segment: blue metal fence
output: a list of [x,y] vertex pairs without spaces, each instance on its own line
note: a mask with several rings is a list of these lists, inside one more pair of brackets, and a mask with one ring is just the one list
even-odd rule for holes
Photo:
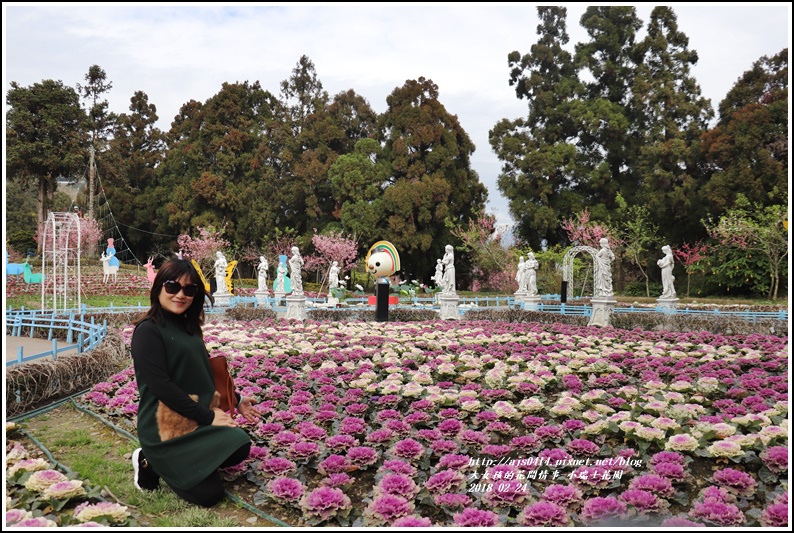
[[[94,349],[107,335],[107,321],[97,325],[93,317],[88,321],[83,317],[71,312],[67,315],[55,315],[51,311],[27,310],[14,311],[9,309],[6,316],[6,329],[7,335],[20,337],[26,334],[31,338],[44,338],[40,335],[36,336],[36,332],[46,331],[46,340],[52,341],[52,350],[27,356],[24,355],[22,346],[18,347],[16,359],[6,360],[6,366],[32,361],[44,357],[51,357],[55,360],[58,355],[66,352],[73,351],[80,353]],[[70,345],[58,348],[58,339],[56,334],[59,330],[65,332],[65,342]]]
[[[149,308],[140,303],[136,306],[116,306],[112,304],[106,308],[88,308],[85,304],[78,309],[64,311],[58,316],[48,310],[24,309],[14,310],[9,306],[6,316],[7,335],[20,336],[25,332],[32,338],[37,330],[47,330],[47,339],[53,342],[52,350],[24,357],[20,346],[15,360],[7,361],[6,366],[50,356],[55,359],[59,354],[73,350],[79,353],[93,349],[107,335],[107,323],[96,324],[92,316],[87,322],[84,315],[91,313],[143,313]],[[670,314],[723,316],[739,318],[754,322],[761,319],[788,320],[787,310],[771,311],[729,311],[682,308],[638,307],[633,306],[616,306],[613,313],[643,313],[658,312]],[[509,295],[505,296],[459,297],[459,314],[472,310],[503,309],[528,309],[523,302]],[[542,300],[559,301],[559,295],[543,295],[540,303],[531,308],[536,311],[588,317],[592,315],[592,306],[555,303],[542,303]],[[395,308],[422,308],[439,309],[436,297],[403,297]],[[224,313],[227,308],[252,303],[258,307],[257,298],[252,296],[236,296],[231,298],[229,307],[215,307],[206,309],[209,314]],[[285,302],[269,298],[271,309],[278,313],[286,312]],[[367,297],[350,297],[345,300],[345,304],[369,306]],[[70,346],[57,348],[56,330],[65,330],[66,341]],[[307,302],[326,304],[326,298],[307,298]]]

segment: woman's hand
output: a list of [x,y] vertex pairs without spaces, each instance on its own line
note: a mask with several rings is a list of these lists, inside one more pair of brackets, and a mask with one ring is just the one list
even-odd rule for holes
[[243,395],[237,408],[240,413],[247,421],[253,423],[261,421],[261,414],[253,408],[251,402],[252,398]]
[[218,408],[213,408],[215,415],[212,424],[214,426],[219,426],[238,427],[238,425],[235,421],[234,418],[222,410]]

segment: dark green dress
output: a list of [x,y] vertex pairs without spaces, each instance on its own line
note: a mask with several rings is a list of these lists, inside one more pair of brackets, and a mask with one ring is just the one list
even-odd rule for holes
[[[200,336],[188,334],[182,326],[183,317],[165,312],[166,318],[164,324],[157,324],[149,318],[136,325],[131,344],[136,378],[140,399],[137,421],[138,437],[145,456],[153,468],[170,486],[183,490],[189,490],[210,475],[234,452],[251,441],[243,429],[211,425],[215,415],[209,407],[215,388],[206,348]],[[161,403],[182,417],[185,424],[198,423],[198,427],[183,435],[164,440],[161,436],[166,434],[166,420]],[[196,395],[199,401],[194,401],[188,395]],[[158,417],[158,405],[162,413]]]

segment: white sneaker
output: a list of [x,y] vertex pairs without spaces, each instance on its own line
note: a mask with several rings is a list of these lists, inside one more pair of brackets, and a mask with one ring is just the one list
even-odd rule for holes
[[156,490],[159,486],[159,477],[152,469],[147,470],[148,462],[145,464],[141,464],[146,461],[145,455],[141,460],[142,453],[142,449],[138,448],[133,452],[131,461],[134,469],[134,484],[135,488],[141,491],[150,490]]

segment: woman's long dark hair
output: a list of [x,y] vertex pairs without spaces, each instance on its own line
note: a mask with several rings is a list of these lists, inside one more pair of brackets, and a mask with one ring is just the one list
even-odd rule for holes
[[187,332],[192,335],[197,333],[201,335],[205,317],[204,310],[205,299],[209,299],[210,304],[214,304],[214,297],[206,292],[205,287],[191,261],[179,259],[171,259],[163,264],[157,272],[150,291],[150,300],[151,306],[148,312],[135,323],[150,317],[155,323],[162,324],[164,320],[164,312],[159,300],[160,293],[163,289],[164,282],[171,280],[176,281],[185,275],[189,276],[190,280],[199,287],[190,306],[184,314],[185,320],[184,324]]

